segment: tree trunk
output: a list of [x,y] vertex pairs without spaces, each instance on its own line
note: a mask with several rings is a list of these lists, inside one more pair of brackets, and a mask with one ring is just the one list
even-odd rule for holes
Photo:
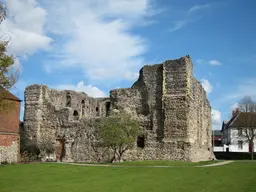
[[119,157],[118,161],[121,162],[122,160],[122,156],[120,154]]
[[113,162],[115,159],[115,154],[114,154],[110,161],[110,163],[114,163]]
[[114,163],[113,162],[116,158],[116,150],[115,148],[113,155],[113,156],[110,161],[110,163]]
[[118,162],[121,162],[122,158],[122,154],[120,150],[118,150],[116,154],[117,154],[118,160]]
[[122,151],[123,150],[119,149],[118,154],[118,161],[121,162],[122,160]]
[[124,152],[129,148],[127,147],[123,148],[125,149],[119,148],[119,152],[118,150],[119,154],[118,155],[119,159],[119,163],[120,162],[123,160],[123,156]]

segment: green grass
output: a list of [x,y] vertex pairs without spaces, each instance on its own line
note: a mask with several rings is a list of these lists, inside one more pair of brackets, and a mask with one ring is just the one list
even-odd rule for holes
[[139,167],[91,167],[75,165],[56,164],[52,163],[34,164],[0,166],[0,191],[3,192],[104,192],[145,192],[215,192],[249,192],[256,191],[256,163],[237,161],[237,162],[222,166],[214,167],[183,167],[161,168]]
[[114,163],[111,165],[117,165],[134,166],[180,166],[178,167],[183,166],[181,167],[194,166],[205,165],[217,163],[222,161],[208,161],[196,162],[192,162],[174,161],[160,161],[162,160],[156,161],[157,160],[152,161],[148,160],[149,161],[130,161],[118,163]]
[[213,164],[218,163],[223,161],[218,160],[212,161],[190,162],[177,161],[159,160],[146,160],[144,161],[127,161],[123,162],[105,163],[94,163],[78,162],[75,164],[85,164],[102,165],[119,166],[145,166],[143,167],[152,166],[172,166],[181,167],[196,166]]

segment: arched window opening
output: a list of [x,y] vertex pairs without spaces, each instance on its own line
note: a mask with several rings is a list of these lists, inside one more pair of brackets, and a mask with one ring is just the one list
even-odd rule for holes
[[109,116],[110,108],[110,102],[106,102],[106,106],[105,104],[106,108],[106,116]]
[[96,107],[96,113],[98,117],[99,115],[99,109],[100,108]]
[[138,136],[137,139],[137,147],[144,148],[145,146],[145,139],[144,135],[142,136]]
[[85,114],[85,101],[83,99],[81,103],[82,103],[82,116],[86,115]]
[[79,120],[79,115],[77,111],[75,110],[73,113],[73,120]]
[[67,93],[66,98],[66,107],[71,107],[71,97],[69,93]]

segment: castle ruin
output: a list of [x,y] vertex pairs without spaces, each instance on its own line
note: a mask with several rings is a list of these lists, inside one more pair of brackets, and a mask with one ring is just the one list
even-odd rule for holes
[[175,60],[168,60],[161,64],[151,65],[147,65],[142,68],[138,79],[131,88],[110,90],[110,98],[93,98],[84,93],[69,90],[59,91],[51,89],[44,85],[32,85],[27,87],[25,91],[25,103],[24,128],[30,139],[38,143],[47,138],[54,144],[55,150],[51,155],[55,160],[59,160],[71,162],[94,162],[106,160],[108,155],[104,150],[96,149],[93,145],[95,138],[93,134],[94,130],[93,123],[95,119],[107,116],[115,109],[120,110],[124,110],[129,113],[138,118],[144,134],[138,137],[133,149],[127,151],[124,156],[124,160],[172,160],[195,161],[201,161],[213,159],[213,155],[211,143],[211,108],[205,91],[199,81],[196,80],[193,75],[193,65],[189,55]]

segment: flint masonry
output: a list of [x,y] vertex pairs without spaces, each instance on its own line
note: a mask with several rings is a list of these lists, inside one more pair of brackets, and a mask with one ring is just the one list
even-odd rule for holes
[[140,71],[139,79],[129,89],[120,89],[110,90],[110,98],[93,98],[81,92],[77,92],[70,90],[59,91],[51,89],[44,85],[32,85],[26,88],[25,93],[25,107],[24,122],[25,130],[31,140],[38,143],[47,138],[54,146],[55,150],[50,156],[54,159],[64,161],[79,161],[94,162],[107,160],[109,154],[105,151],[100,149],[96,149],[93,144],[95,142],[93,122],[98,118],[108,116],[111,111],[115,110],[123,110],[137,118],[140,122],[141,128],[144,134],[138,136],[137,140],[132,149],[126,152],[124,156],[124,160],[171,160],[198,161],[209,160],[214,158],[211,146],[211,108],[205,91],[199,81],[196,80],[193,75],[193,65],[189,55],[175,60],[168,60],[160,64],[144,66]]

